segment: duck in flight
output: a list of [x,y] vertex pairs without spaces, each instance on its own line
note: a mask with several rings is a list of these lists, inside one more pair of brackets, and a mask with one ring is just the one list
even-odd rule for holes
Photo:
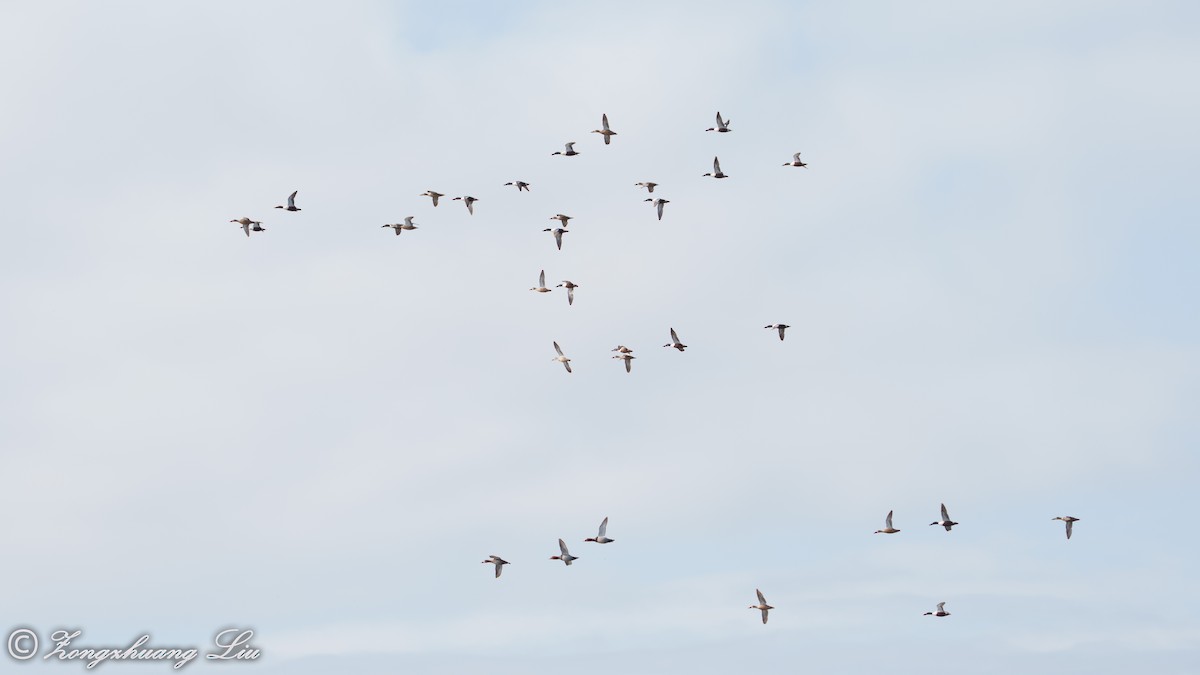
[[528,290],[535,291],[541,293],[547,293],[552,291],[552,289],[545,286],[545,274],[544,269],[540,271],[538,286]]
[[593,542],[603,544],[610,543],[616,540],[606,537],[606,532],[608,521],[607,515],[600,524],[598,534],[596,537],[588,538],[583,541],[588,542]]
[[565,144],[565,151],[557,151],[552,153],[552,156],[556,155],[569,156],[575,156],[579,154],[574,148],[575,142],[570,142]]
[[623,359],[625,363],[625,368],[627,373],[631,373],[631,361],[636,358],[636,357],[629,353],[621,353],[610,357],[616,359]]
[[783,164],[782,166],[803,167],[807,167],[807,164],[801,161],[800,157],[801,153],[798,152],[793,154],[793,161],[788,163]]
[[551,560],[559,560],[564,561],[565,565],[570,566],[574,560],[579,558],[570,554],[564,541],[560,538],[558,541],[560,549],[561,555],[553,556],[550,557]]
[[569,305],[573,305],[573,293],[574,289],[580,287],[569,280],[565,280],[555,287],[562,287],[566,288],[567,292],[568,299]]
[[644,187],[648,193],[653,193],[654,189],[659,184],[652,182],[640,182],[635,184],[636,187]]
[[510,563],[495,555],[492,555],[488,557],[490,558],[480,562],[485,564],[489,563],[495,565],[495,578],[500,578],[502,570],[502,566]]
[[784,340],[785,330],[791,326],[783,324],[774,324],[765,326],[764,328],[769,329],[777,329],[781,341]]
[[762,594],[760,590],[756,589],[756,594],[759,601],[759,605],[752,605],[748,608],[761,610],[762,619],[762,623],[766,624],[768,620],[768,611],[774,608],[772,606],[768,605],[763,594]]
[[602,129],[594,130],[591,133],[599,133],[603,135],[605,145],[610,145],[611,137],[617,135],[617,132],[611,130],[610,128],[608,119],[606,114],[602,114]]
[[285,206],[279,205],[274,208],[283,209],[287,211],[294,212],[303,210],[295,206],[295,199],[299,191],[295,191],[291,193],[287,199],[287,205]]
[[471,196],[465,196],[461,197],[456,197],[452,200],[459,200],[463,201],[466,206],[468,210],[470,215],[473,215],[473,204],[479,200]]
[[552,360],[563,364],[568,373],[573,373],[570,364],[571,359],[567,358],[556,341],[552,343],[559,356],[553,357]]
[[643,201],[652,202],[652,206],[656,207],[657,213],[657,219],[661,221],[663,214],[663,208],[666,203],[671,203],[667,200],[659,198],[656,199],[648,198]]
[[569,225],[568,221],[573,217],[562,214],[556,214],[548,219],[555,220],[559,220],[561,223],[561,227],[565,228]]
[[1079,521],[1080,519],[1070,516],[1054,517],[1052,520],[1059,520],[1065,523],[1066,537],[1069,541],[1072,535],[1073,523]]
[[932,615],[938,617],[950,616],[950,613],[945,611],[944,608],[945,602],[939,602],[937,605],[937,612],[925,612],[924,615]]
[[664,347],[673,347],[682,352],[687,348],[687,345],[681,343],[675,330],[671,327],[670,332],[672,342],[664,345]]
[[946,531],[950,532],[953,526],[959,524],[950,520],[947,510],[943,502],[940,509],[941,520],[929,524],[932,525],[938,525],[943,526]]
[[238,219],[234,219],[228,222],[236,223],[240,225],[245,232],[247,237],[249,237],[251,230],[256,231],[263,231],[266,229],[261,227],[261,222],[252,220],[246,217],[243,217]]
[[427,196],[431,198],[433,206],[436,207],[438,206],[438,201],[440,197],[444,196],[444,194],[436,192],[432,190],[428,190],[425,192],[417,196]]
[[715,131],[721,133],[725,133],[731,131],[729,127],[731,121],[723,120],[719,110],[716,115],[716,120],[717,126],[705,130],[708,131]]
[[413,224],[414,216],[406,216],[403,223],[388,224],[384,224],[382,228],[393,228],[396,235],[400,235],[403,230],[413,230],[418,229],[418,226]]
[[703,174],[703,176],[710,176],[719,179],[729,177],[722,172],[719,163],[719,159],[716,157],[714,157],[713,166],[713,172]]
[[569,232],[562,228],[547,228],[542,231],[548,232],[552,232],[554,237],[556,241],[557,249],[561,251],[562,239],[562,235]]
[[506,186],[514,186],[520,191],[530,191],[530,184],[526,182],[522,181],[514,181],[503,184]]

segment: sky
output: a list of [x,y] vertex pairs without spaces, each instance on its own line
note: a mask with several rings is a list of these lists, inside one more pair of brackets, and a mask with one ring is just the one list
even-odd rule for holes
[[[77,645],[124,647],[146,632],[154,645],[210,647],[218,630],[250,627],[262,657],[251,664],[189,663],[185,672],[512,674],[568,668],[574,675],[755,672],[1192,673],[1200,657],[1200,547],[1180,530],[1199,507],[1200,314],[1197,309],[1200,10],[1191,2],[762,2],[739,3],[13,2],[0,5],[0,223],[0,354],[0,630],[83,630]],[[4,672],[83,672],[82,663],[46,663],[40,655],[25,663],[0,654]],[[99,673],[167,673],[170,665],[103,663]],[[561,290],[531,293],[541,269],[550,284],[579,283],[572,307]],[[557,212],[574,216],[560,252],[547,232]],[[636,183],[645,181],[669,202],[660,223]],[[631,374],[609,357],[618,343],[636,350]],[[568,568],[551,559],[561,536],[580,559]],[[607,515],[611,545],[583,543]],[[609,147],[594,133],[604,113],[618,133]],[[420,228],[397,236],[382,227],[408,215]],[[499,580],[481,560],[494,553],[511,562]],[[267,228],[249,238],[230,220],[246,216]],[[944,502],[959,527],[929,527]],[[873,535],[892,509],[899,535]],[[720,110],[733,133],[704,133]],[[754,589],[776,607],[761,625]],[[573,374],[553,361],[555,340],[572,360]],[[1054,516],[1080,517],[1069,542]],[[300,213],[274,210],[295,189]],[[688,351],[662,348],[675,327]],[[705,178],[716,155],[728,179]],[[476,196],[474,216],[450,197]],[[922,616],[944,600],[951,617]],[[551,156],[574,140],[579,157]],[[786,341],[762,326],[788,323]],[[808,168],[782,167],[799,150]],[[438,208],[420,193],[446,193]]]

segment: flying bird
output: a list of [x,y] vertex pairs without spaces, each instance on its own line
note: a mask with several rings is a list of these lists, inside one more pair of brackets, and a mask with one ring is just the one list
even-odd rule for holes
[[606,532],[608,521],[607,515],[600,524],[598,534],[596,537],[588,538],[583,541],[588,542],[593,542],[603,544],[610,543],[616,540],[606,537]]
[[567,372],[571,374],[572,370],[569,363],[572,359],[567,358],[556,341],[552,343],[559,356],[553,357],[552,360],[563,364]]
[[549,557],[552,560],[562,560],[568,567],[575,560],[579,558],[570,554],[564,541],[560,538],[558,541],[561,553],[561,555]]
[[530,184],[526,182],[522,181],[515,181],[503,184],[506,186],[514,186],[520,191],[530,191]]
[[748,608],[761,610],[762,618],[762,623],[766,624],[768,620],[768,611],[774,608],[772,606],[768,605],[763,595],[760,590],[756,589],[756,593],[759,601],[759,605],[750,605]]
[[561,226],[565,229],[569,225],[568,221],[573,217],[562,214],[556,214],[548,219],[554,220],[558,220],[561,222]]
[[710,176],[719,179],[729,177],[722,172],[719,163],[719,159],[716,157],[714,157],[713,166],[713,172],[703,174],[703,176]]
[[950,520],[946,507],[943,502],[940,509],[941,516],[941,520],[929,524],[932,525],[939,525],[944,527],[947,532],[950,532],[953,526],[959,524]]
[[438,206],[438,201],[440,197],[444,196],[444,194],[436,192],[432,190],[428,190],[425,192],[417,196],[426,196],[431,197],[434,208]]
[[633,351],[627,347],[622,345],[618,345],[618,346],[610,351],[618,352],[627,354]]
[[576,142],[570,142],[565,144],[565,151],[557,151],[552,153],[552,156],[556,155],[571,156],[575,156],[579,154],[573,147]]
[[557,249],[561,251],[562,239],[562,235],[569,232],[562,228],[557,228],[553,229],[547,228],[542,231],[548,232],[552,232],[554,237],[556,241]]
[[403,223],[385,224],[381,227],[386,228],[393,228],[396,235],[400,235],[403,230],[413,230],[418,229],[418,226],[413,224],[414,216],[406,216]]
[[295,206],[295,198],[299,191],[295,191],[289,195],[287,199],[287,203],[286,207],[281,205],[274,207],[279,209],[283,209],[287,211],[293,212],[303,210]]
[[540,272],[538,286],[528,289],[532,291],[536,291],[540,293],[547,293],[552,291],[552,289],[545,286],[545,276],[544,269]]
[[682,344],[679,339],[675,330],[671,327],[670,332],[672,342],[664,345],[664,347],[673,347],[682,352],[686,349],[687,345]]
[[777,329],[781,341],[784,340],[785,330],[790,327],[789,325],[781,324],[766,325],[764,328],[769,329]]
[[556,287],[565,287],[567,291],[569,305],[573,305],[573,293],[574,289],[580,287],[569,280],[564,280],[563,283],[558,284]]
[[608,119],[606,114],[602,114],[602,129],[592,131],[592,133],[598,133],[602,134],[606,145],[610,145],[611,137],[617,135],[617,132],[611,130],[609,124]]
[[473,204],[479,200],[471,196],[465,196],[461,197],[456,197],[452,200],[459,200],[463,201],[469,211],[470,215],[473,215]]
[[889,511],[886,517],[885,524],[885,528],[874,532],[875,533],[880,533],[891,534],[900,532],[900,530],[893,528],[893,511]]
[[783,166],[803,167],[807,167],[807,164],[801,161],[800,157],[801,153],[798,152],[793,154],[793,161],[782,165]]
[[705,130],[708,131],[715,131],[721,133],[725,133],[731,131],[729,127],[731,121],[723,120],[721,115],[718,110],[716,117],[717,126]]
[[944,608],[945,602],[941,602],[937,604],[937,612],[925,612],[924,615],[932,615],[938,617],[950,616],[950,613],[945,611]]
[[610,357],[616,359],[623,359],[625,363],[625,368],[627,373],[631,373],[631,361],[636,358],[636,357],[629,353],[621,353]]
[[489,563],[495,565],[495,578],[499,578],[501,576],[502,566],[510,563],[495,555],[492,555],[488,557],[490,558],[480,562],[485,564]]
[[648,193],[653,193],[654,189],[659,184],[652,182],[640,182],[635,184],[636,187],[644,187]]
[[261,227],[261,222],[252,220],[246,217],[242,217],[242,218],[230,220],[230,222],[239,224],[245,232],[247,237],[249,237],[251,230],[256,231],[265,231],[265,229]]
[[1081,519],[1069,516],[1064,516],[1062,517],[1056,517],[1051,520],[1059,520],[1065,522],[1066,538],[1069,540],[1072,534],[1073,524]]
[[665,204],[669,203],[669,201],[664,199],[659,198],[657,199],[648,198],[643,201],[652,202],[652,206],[656,207],[657,211],[657,217],[660,222],[663,215],[663,208]]

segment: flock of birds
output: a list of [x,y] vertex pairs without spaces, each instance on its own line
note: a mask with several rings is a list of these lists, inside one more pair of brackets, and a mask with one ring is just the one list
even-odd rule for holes
[[[563,235],[569,233],[568,228],[571,216],[559,213],[549,218],[560,222],[558,226],[542,230],[553,235],[558,250],[562,249]],[[631,373],[632,361],[636,358],[629,347],[619,345],[610,351],[618,353],[611,358],[623,361],[627,373]],[[263,232],[262,222],[245,217],[229,221],[239,225],[248,237],[254,232]],[[419,228],[413,221],[416,216],[406,216],[401,223],[383,224],[382,228],[392,228],[396,235]],[[564,540],[559,538],[558,543],[560,554],[549,557],[568,566],[580,558],[571,554]],[[768,604],[762,591],[756,588],[758,603],[747,608],[760,610],[763,625],[767,623],[769,611],[775,608]],[[940,520],[935,520],[929,526],[941,526],[948,532],[960,523],[951,520],[944,502],[940,507]],[[609,145],[617,132],[611,129],[607,114],[602,114],[602,128],[591,131],[602,136],[605,145]],[[608,516],[599,525],[598,536],[586,538],[584,542],[607,544],[616,541],[607,536]],[[503,566],[511,563],[496,555],[491,555],[481,563],[494,565],[495,578],[500,578]],[[557,355],[551,360],[562,364],[568,373],[572,373],[571,362],[555,340],[553,346]],[[670,201],[659,197],[649,197],[644,200],[655,208],[658,221],[662,220],[665,205]],[[684,352],[687,347],[680,339],[675,329],[670,327],[670,341],[662,346]],[[717,111],[716,126],[704,130],[710,132],[731,133],[730,123]],[[554,288],[565,288],[569,305],[573,306],[575,289],[581,287],[569,280],[564,280]],[[728,177],[721,168],[718,156],[713,157],[713,170],[701,176],[722,179]],[[582,154],[574,149],[577,142],[568,142],[562,151],[553,151],[552,156],[574,157]],[[1067,540],[1071,538],[1074,523],[1081,519],[1070,516],[1060,516],[1052,519],[1064,522]],[[901,532],[893,526],[893,511],[889,511],[885,519],[885,527],[874,534],[895,534]],[[539,272],[538,285],[529,289],[539,293],[548,293],[554,290],[546,285],[545,269]],[[474,216],[474,204],[480,200],[465,194],[451,199],[463,202],[470,215]],[[288,196],[286,204],[273,207],[290,212],[301,211],[295,204],[298,190]],[[517,188],[518,192],[530,192],[531,184],[520,179],[503,184]],[[938,602],[936,611],[924,612],[925,616],[945,617],[951,614],[944,609],[946,602]],[[776,323],[763,328],[777,331],[780,341],[784,340],[788,324]],[[444,194],[429,189],[417,196],[430,197],[435,208]],[[790,162],[786,162],[782,166],[807,167],[797,151]],[[652,195],[658,183],[646,181],[636,183],[635,187],[643,188]]]

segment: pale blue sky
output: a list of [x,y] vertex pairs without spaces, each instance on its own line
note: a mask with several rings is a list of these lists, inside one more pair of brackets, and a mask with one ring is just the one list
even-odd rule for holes
[[[1,629],[81,627],[85,645],[121,646],[148,630],[157,644],[204,646],[220,627],[253,626],[265,657],[250,673],[525,673],[565,668],[576,674],[762,672],[1191,673],[1200,656],[1198,549],[1177,531],[1197,509],[1200,324],[1197,315],[1198,10],[1190,3],[515,3],[135,3],[17,3],[0,6],[0,193],[3,205],[0,459]],[[539,270],[581,284],[571,308],[562,293],[530,294]],[[634,183],[648,179],[671,201],[660,224]],[[559,212],[575,216],[561,253],[543,230]],[[776,608],[767,627],[748,608],[758,587]],[[961,524],[952,534],[928,526],[943,501]],[[581,559],[569,568],[548,559],[562,536]],[[608,357],[617,343],[637,350],[632,375]],[[230,218],[260,218],[269,231],[247,239]],[[104,664],[103,673],[166,672],[169,666]],[[410,214],[421,228],[398,237],[380,227]],[[493,553],[512,562],[498,582],[479,561]],[[604,112],[619,134],[607,148],[594,133]],[[608,515],[613,545],[583,544]],[[551,360],[555,339],[574,360],[572,376]],[[26,672],[74,672],[78,664],[24,665]],[[900,535],[872,535],[892,508]],[[298,188],[300,214],[271,209]],[[1068,543],[1054,515],[1082,518]],[[720,109],[735,133],[705,134]],[[717,154],[730,179],[702,179]],[[662,349],[673,325],[689,350]],[[479,197],[474,217],[449,196]],[[517,178],[534,184],[528,195],[501,185]],[[761,326],[790,323],[785,343]],[[945,600],[951,618],[920,616]],[[549,155],[576,140],[579,158]],[[800,150],[809,168],[780,167]],[[448,193],[436,210],[419,192]]]

